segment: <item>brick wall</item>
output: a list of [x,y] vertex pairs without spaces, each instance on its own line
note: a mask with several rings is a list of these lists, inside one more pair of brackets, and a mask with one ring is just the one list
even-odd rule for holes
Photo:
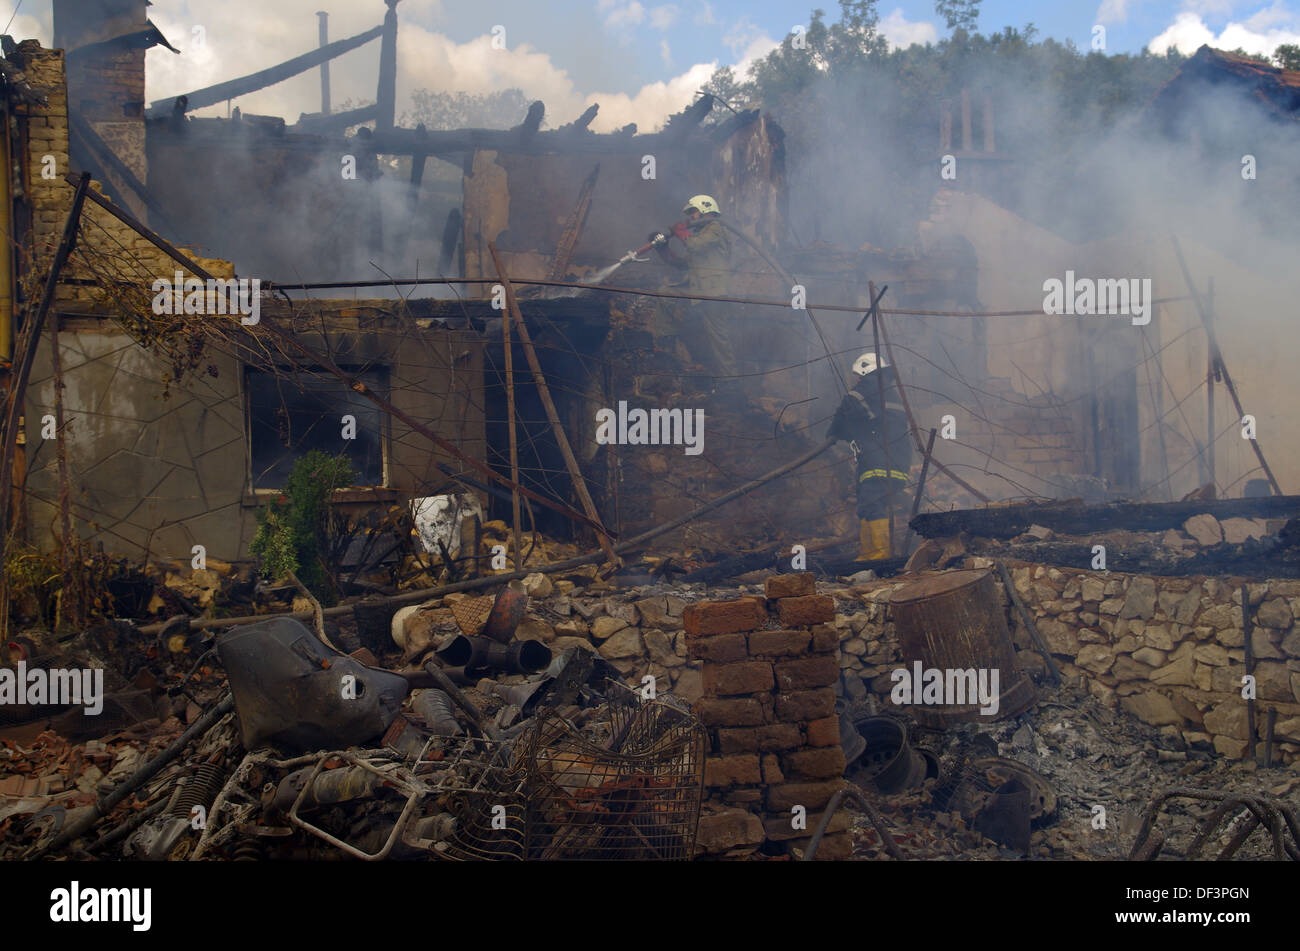
[[[63,178],[70,171],[67,91],[63,50],[42,49],[32,41],[20,45],[20,61],[30,83],[48,94],[47,106],[30,106],[27,111],[29,181],[33,226],[33,252],[38,273],[47,268],[58,246],[75,191]],[[120,265],[123,280],[137,282],[162,277],[170,280],[178,266],[144,238],[100,208],[87,201],[84,212],[80,244],[91,254],[109,255]],[[98,296],[92,287],[60,284],[56,299],[61,303],[94,301]],[[190,254],[195,261],[218,277],[233,277],[233,266],[228,262]],[[76,253],[62,272],[65,280],[91,277]],[[44,177],[47,155],[54,159],[54,178]],[[91,189],[103,191],[94,181]]]
[[[726,602],[702,602],[688,606],[682,614],[690,656],[702,662],[703,696],[694,706],[709,734],[710,749],[706,761],[705,782],[708,805],[702,822],[704,847],[729,846],[742,852],[759,845],[768,855],[806,848],[828,802],[843,784],[844,756],[840,745],[833,687],[838,676],[837,641],[832,598],[815,594],[812,574],[778,576],[768,580],[767,599],[752,597]],[[838,825],[833,822],[818,848],[818,859],[844,859],[852,852],[846,816],[840,816]]]

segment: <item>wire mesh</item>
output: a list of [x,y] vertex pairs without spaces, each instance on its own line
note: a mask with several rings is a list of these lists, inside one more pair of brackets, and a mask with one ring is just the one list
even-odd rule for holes
[[487,623],[495,602],[495,597],[476,597],[457,601],[449,605],[452,615],[462,632],[473,637],[481,634]]
[[529,858],[548,860],[583,859],[610,860],[686,860],[692,856],[702,795],[705,735],[698,719],[661,700],[641,702],[634,694],[608,704],[605,716],[589,723],[580,731],[572,722],[555,715],[541,717],[520,746],[520,760],[528,781],[526,833]]
[[449,740],[434,736],[425,745],[415,766],[415,774],[433,788],[426,810],[451,816],[455,819],[454,831],[432,846],[432,856],[454,861],[496,860],[521,861],[526,857],[525,838],[525,803],[524,774],[515,764],[509,745],[484,739]]

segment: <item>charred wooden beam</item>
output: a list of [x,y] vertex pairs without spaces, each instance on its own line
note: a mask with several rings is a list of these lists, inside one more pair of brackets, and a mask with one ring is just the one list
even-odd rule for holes
[[586,131],[591,122],[593,121],[599,110],[599,104],[593,104],[584,111],[582,115],[572,122],[561,127],[557,131],[563,133],[580,133]]
[[375,119],[378,115],[378,105],[373,104],[340,113],[305,115],[300,116],[298,123],[285,130],[290,133],[299,134],[320,135],[342,131],[352,126]]
[[670,117],[665,126],[665,132],[675,139],[680,139],[690,134],[712,111],[714,103],[714,97],[710,94],[705,94],[683,112]]
[[1292,518],[1300,516],[1300,496],[1272,496],[1257,498],[1156,503],[1119,502],[1090,506],[1072,502],[1032,503],[989,507],[919,515],[909,523],[919,535],[931,538],[954,536],[965,530],[973,536],[1006,539],[1023,534],[1033,525],[1039,525],[1065,535],[1090,535],[1118,529],[1136,532],[1179,528],[1194,515],[1209,514],[1220,520],[1227,518]]
[[527,112],[525,119],[517,126],[513,127],[510,131],[516,138],[517,146],[526,146],[536,136],[545,113],[544,103],[539,100],[532,103]]
[[[335,42],[256,73],[186,93],[188,110],[194,110],[256,91],[302,73],[379,37],[384,27],[379,26],[360,34]],[[146,114],[151,118],[164,117],[170,114],[178,97],[169,97],[152,103]]]
[[581,187],[577,201],[564,226],[553,257],[549,271],[549,277],[554,280],[564,279],[572,254],[581,234],[591,207],[592,197],[600,169],[598,162]]

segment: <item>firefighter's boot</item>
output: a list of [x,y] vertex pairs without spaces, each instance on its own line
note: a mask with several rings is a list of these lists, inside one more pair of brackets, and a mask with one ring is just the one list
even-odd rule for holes
[[890,523],[889,518],[868,521],[866,524],[870,535],[870,546],[866,550],[866,560],[881,560],[888,559],[891,555],[890,532]]

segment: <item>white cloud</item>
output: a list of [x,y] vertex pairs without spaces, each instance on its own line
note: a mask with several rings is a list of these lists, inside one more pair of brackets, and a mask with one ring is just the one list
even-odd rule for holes
[[1286,6],[1281,0],[1275,0],[1274,4],[1270,7],[1259,10],[1244,21],[1244,25],[1253,30],[1262,30],[1275,24],[1284,23],[1293,25],[1297,23],[1297,18]]
[[699,6],[692,21],[698,25],[713,25],[718,22],[713,11],[711,4],[704,0]]
[[1184,11],[1211,16],[1229,16],[1240,0],[1183,0],[1182,6]]
[[1129,0],[1103,0],[1095,16],[1096,22],[1101,24],[1122,23],[1127,21]]
[[[597,81],[579,89],[568,73],[535,45],[514,31],[506,33],[506,50],[492,49],[487,24],[480,35],[461,44],[417,22],[402,20],[398,35],[398,115],[410,108],[411,92],[420,88],[486,94],[515,87],[546,104],[545,127],[553,128],[573,120],[592,103],[601,104],[592,131],[608,132],[634,121],[646,133],[659,128],[668,116],[688,106],[719,64],[729,63],[744,77],[749,65],[779,44],[747,21],[729,33],[732,53],[714,61],[671,69],[671,48],[664,36],[659,51],[674,75],[629,93],[603,91]],[[316,12],[321,0],[283,0],[275,5],[251,0],[230,0],[222,4],[204,3],[199,17],[196,4],[155,5],[149,15],[183,52],[181,56],[157,47],[147,53],[147,100],[151,102],[255,72],[316,47]],[[313,69],[276,85],[239,98],[233,103],[245,113],[279,115],[294,123],[300,113],[320,110],[318,70]],[[379,44],[376,40],[333,61],[331,78],[333,107],[375,99]],[[628,24],[637,18],[652,21],[666,5],[679,7],[678,28],[687,17],[685,4],[656,4],[649,9],[634,0],[597,0],[593,7]],[[330,16],[330,33],[335,40],[362,32],[381,22],[368,5],[348,5]],[[195,24],[204,25],[207,43],[201,48],[191,44],[191,30]],[[225,116],[226,103],[196,111],[198,116]],[[20,16],[13,31],[21,35]]]
[[669,41],[665,38],[661,38],[660,43],[660,52],[662,60],[666,66],[671,66],[672,62],[672,56]]
[[938,38],[938,31],[934,24],[927,21],[908,21],[900,8],[896,9],[879,21],[878,32],[884,36],[892,48],[905,48],[915,44],[935,43]]
[[630,2],[622,6],[615,7],[612,11],[607,14],[605,21],[606,25],[612,28],[617,28],[639,24],[644,21],[646,11],[642,4],[636,0]]
[[666,30],[676,22],[680,12],[678,7],[672,3],[651,8],[649,12],[651,25],[655,28],[662,31]]
[[[1279,19],[1276,6],[1242,22],[1229,22],[1217,36],[1197,13],[1185,11],[1177,15],[1173,24],[1148,43],[1152,52],[1163,55],[1170,49],[1176,49],[1185,54],[1192,54],[1202,45],[1228,50],[1241,49],[1256,55],[1270,55],[1278,45],[1300,43],[1300,23],[1288,13]],[[1287,27],[1269,28],[1272,24],[1288,21],[1291,25]]]
[[728,47],[734,56],[743,56],[745,50],[749,48],[754,42],[762,40],[769,42],[766,33],[746,17],[742,16],[728,27],[722,35],[722,43]]

